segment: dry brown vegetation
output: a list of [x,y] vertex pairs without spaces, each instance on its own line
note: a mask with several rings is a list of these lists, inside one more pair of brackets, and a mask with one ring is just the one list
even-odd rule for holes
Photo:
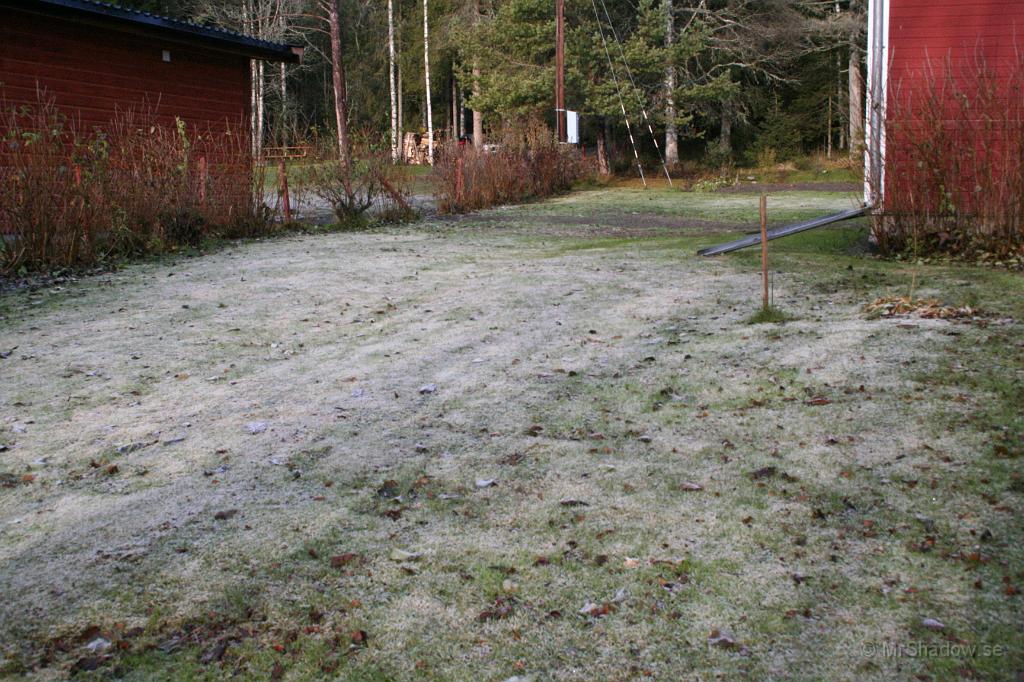
[[437,206],[442,212],[459,213],[505,204],[546,197],[567,191],[577,182],[593,172],[589,164],[583,161],[576,149],[559,145],[550,130],[541,123],[534,121],[504,131],[495,144],[486,149],[477,149],[470,144],[448,143],[440,149],[433,171]]
[[85,130],[77,121],[67,118],[44,93],[35,107],[13,108],[0,100],[0,260],[0,273],[92,264],[118,258],[195,245],[208,236],[239,237],[266,233],[274,229],[260,203],[263,194],[254,187],[248,137],[231,130],[193,130],[180,121],[161,120],[146,111],[121,111],[106,130]]
[[917,87],[895,85],[890,99],[886,162],[889,173],[885,181],[886,215],[876,222],[875,234],[883,250],[921,254],[945,252],[975,257],[986,253],[998,260],[1024,260],[1024,55],[1009,63],[996,65],[981,63],[958,65],[935,59]]

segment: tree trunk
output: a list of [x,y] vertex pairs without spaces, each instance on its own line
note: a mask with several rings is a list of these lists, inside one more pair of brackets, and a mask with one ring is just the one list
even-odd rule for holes
[[332,75],[334,94],[334,105],[337,129],[337,137],[339,158],[342,168],[342,178],[343,186],[348,197],[352,198],[350,145],[347,124],[347,95],[342,51],[341,46],[340,24],[337,4],[337,0],[327,0],[331,49]]
[[860,53],[855,40],[851,40],[848,67],[849,97],[849,148],[851,158],[862,149],[864,141],[864,125],[863,78],[860,67]]
[[257,158],[262,160],[262,152],[265,129],[265,63],[260,59],[257,63],[257,105],[256,140],[258,153]]
[[721,117],[721,127],[719,139],[719,151],[723,158],[728,158],[732,153],[731,135],[732,123],[731,113],[727,107],[724,106]]
[[399,158],[402,163],[406,162],[404,138],[405,139],[404,127],[403,86],[400,52],[399,53],[399,58],[396,66],[397,94],[398,105],[397,122],[399,153]]
[[462,89],[459,85],[459,81],[453,76],[452,78],[455,82],[455,129],[456,138],[461,139],[465,134],[464,126],[462,119]]
[[831,160],[832,157],[832,111],[833,99],[831,91],[828,96],[826,123],[826,157]]
[[458,95],[457,84],[454,71],[454,63],[451,78],[451,139],[456,142],[459,138],[458,113]]
[[602,117],[599,132],[599,157],[603,149],[604,162],[602,171],[600,159],[599,162],[599,169],[606,175],[612,174],[615,152],[615,145],[611,123],[609,117]]
[[[473,131],[473,143],[475,147],[480,148],[484,145],[483,119],[481,110],[474,109],[472,113]],[[480,95],[480,70],[475,61],[472,71],[473,79],[473,92],[474,96]]]
[[398,150],[399,145],[398,134],[398,116],[395,61],[396,63],[394,13],[393,0],[388,0],[387,10],[388,16],[389,66],[390,114],[390,130],[391,152],[392,161],[397,162],[399,157]]
[[429,55],[429,31],[428,8],[428,0],[423,0],[424,54],[425,91],[426,109],[426,123],[428,138],[428,163],[433,166],[434,158],[434,140],[432,116],[431,87],[430,78]]
[[[476,109],[472,110],[472,132],[473,144],[476,148],[481,149],[485,142],[484,137],[482,112]],[[480,71],[478,62],[474,60],[472,66],[472,92],[474,97],[480,96]],[[478,24],[480,20],[480,0],[476,0],[475,4],[474,19],[474,25]]]
[[607,151],[604,122],[598,127],[597,144],[597,154],[598,170],[601,175],[606,176],[610,174],[610,169]]
[[466,109],[466,101],[465,88],[460,86],[459,91],[459,125],[460,137],[471,136],[471,131],[467,132],[466,127],[465,113]]
[[[265,87],[266,83],[265,74],[265,61],[257,60],[253,62],[255,66],[254,84],[255,104],[254,141],[257,161],[262,161],[262,152],[265,134]],[[257,38],[265,38],[264,19],[260,6],[252,5],[253,17],[253,27],[251,31]]]
[[[250,122],[251,148],[253,158],[258,164],[262,150],[260,146],[261,136],[258,114],[259,108],[258,76],[259,61],[250,59]],[[242,5],[242,20],[246,31],[252,33],[254,28],[252,21],[254,12],[250,0],[246,0]]]
[[[676,85],[676,73],[675,66],[670,60],[666,68],[665,77],[666,104],[665,115],[665,161],[667,166],[672,166],[678,163],[678,134],[676,122],[676,109],[674,99],[674,93]],[[667,47],[671,48],[675,41],[674,24],[673,0],[665,0],[667,20],[665,43]]]
[[[287,94],[287,70],[286,63],[282,61],[279,66],[280,115],[277,123],[279,144],[286,147],[289,140],[289,113]],[[277,29],[278,33],[277,38],[283,40],[288,34],[288,18],[283,4],[284,0],[278,0],[276,8],[278,23]]]
[[281,100],[279,125],[280,129],[279,136],[282,146],[286,146],[288,141],[288,121],[287,92],[287,76],[286,65],[283,61],[280,65],[280,96]]
[[254,160],[258,162],[260,155],[260,149],[258,129],[258,79],[257,81],[258,68],[256,60],[250,60],[250,119],[251,151]]

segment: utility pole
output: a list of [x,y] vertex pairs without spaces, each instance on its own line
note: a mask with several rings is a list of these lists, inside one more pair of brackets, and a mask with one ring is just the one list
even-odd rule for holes
[[564,0],[555,0],[556,18],[556,63],[555,86],[555,103],[558,137],[559,142],[567,142],[567,119],[565,107],[564,62]]

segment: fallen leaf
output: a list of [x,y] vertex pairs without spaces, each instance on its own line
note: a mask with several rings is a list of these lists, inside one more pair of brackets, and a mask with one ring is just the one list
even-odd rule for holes
[[614,610],[614,606],[609,603],[604,603],[600,605],[587,601],[579,611],[580,614],[596,618],[606,616]]
[[709,646],[731,650],[740,649],[744,648],[737,642],[731,634],[725,631],[717,629],[713,629],[709,635],[708,640]]
[[390,479],[384,481],[380,487],[376,491],[378,496],[382,498],[393,498],[398,496],[401,492],[397,481]]
[[497,620],[506,618],[512,614],[514,608],[515,600],[510,597],[500,597],[496,599],[493,607],[483,611],[478,615],[477,620],[483,622],[490,620]]
[[341,568],[355,561],[360,558],[357,554],[349,552],[343,554],[332,556],[330,558],[330,565],[334,568]]

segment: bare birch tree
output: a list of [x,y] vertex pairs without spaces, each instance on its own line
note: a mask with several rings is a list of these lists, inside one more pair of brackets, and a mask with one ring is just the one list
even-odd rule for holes
[[433,166],[434,158],[434,140],[432,114],[431,89],[429,58],[429,33],[428,0],[423,0],[424,51],[425,96],[427,130],[428,140],[428,163]]
[[344,64],[341,42],[341,31],[337,0],[322,0],[321,5],[326,5],[326,9],[330,36],[332,81],[334,93],[334,106],[337,131],[337,141],[342,174],[342,183],[345,191],[351,199],[353,195],[351,177],[351,156],[348,129],[348,106]]
[[390,136],[392,161],[397,163],[399,146],[398,131],[398,117],[396,75],[395,19],[394,14],[394,0],[388,0],[387,10],[388,18],[388,32],[389,54],[388,64],[390,99]]
[[[678,134],[676,122],[675,92],[676,86],[676,67],[671,57],[666,67],[664,85],[666,95],[665,114],[665,163],[670,166],[678,164]],[[665,0],[665,8],[667,19],[665,39],[665,43],[670,52],[675,41],[673,0]]]

